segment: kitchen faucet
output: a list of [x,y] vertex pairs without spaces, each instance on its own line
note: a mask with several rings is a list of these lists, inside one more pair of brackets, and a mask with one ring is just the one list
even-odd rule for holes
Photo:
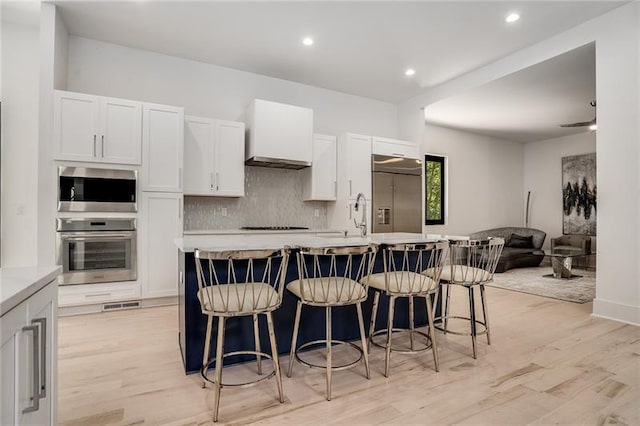
[[362,199],[362,214],[360,223],[357,222],[355,218],[354,219],[355,226],[360,229],[361,233],[361,237],[367,237],[367,224],[366,201],[366,197],[362,192],[357,194],[356,202],[354,207],[355,211],[359,211],[361,201]]

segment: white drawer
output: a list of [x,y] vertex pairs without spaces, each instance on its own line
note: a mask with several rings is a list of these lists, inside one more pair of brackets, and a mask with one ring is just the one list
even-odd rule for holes
[[93,284],[59,286],[59,307],[69,306],[87,305],[126,300],[139,299],[141,294],[139,282],[130,281],[132,282],[105,283]]
[[373,141],[372,153],[375,154],[392,156],[397,157],[411,158],[420,159],[420,154],[418,145],[410,142],[384,138],[379,138],[375,137]]

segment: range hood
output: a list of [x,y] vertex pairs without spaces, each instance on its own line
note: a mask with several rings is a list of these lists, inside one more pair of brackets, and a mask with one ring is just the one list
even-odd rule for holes
[[252,166],[291,169],[302,169],[310,166],[312,157],[313,119],[313,109],[258,99],[255,99],[246,110],[247,133],[245,155],[245,164]]

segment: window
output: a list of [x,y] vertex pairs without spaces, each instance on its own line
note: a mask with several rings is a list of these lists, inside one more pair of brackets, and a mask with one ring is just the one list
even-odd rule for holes
[[445,224],[445,157],[430,155],[425,155],[425,200],[426,224],[430,225]]

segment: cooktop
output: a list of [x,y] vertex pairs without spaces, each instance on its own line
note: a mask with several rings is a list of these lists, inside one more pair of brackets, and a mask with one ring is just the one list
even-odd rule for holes
[[242,230],[306,230],[310,229],[308,227],[290,226],[246,226],[239,228]]

